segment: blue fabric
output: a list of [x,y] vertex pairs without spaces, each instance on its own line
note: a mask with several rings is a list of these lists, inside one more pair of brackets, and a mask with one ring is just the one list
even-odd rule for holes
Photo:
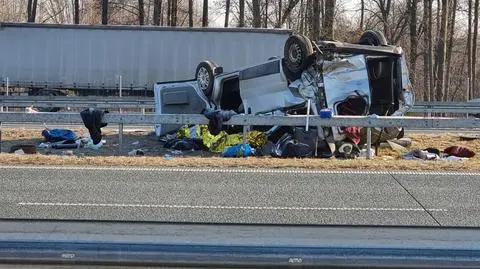
[[245,157],[252,156],[254,155],[254,151],[249,144],[239,144],[226,148],[222,155],[224,156],[222,157]]
[[42,131],[42,136],[44,136],[47,142],[55,142],[69,140],[75,140],[77,139],[77,135],[73,131],[66,129],[46,129]]

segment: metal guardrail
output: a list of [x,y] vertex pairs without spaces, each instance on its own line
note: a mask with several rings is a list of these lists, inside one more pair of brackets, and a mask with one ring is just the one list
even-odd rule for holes
[[[7,107],[26,107],[30,106],[45,107],[62,107],[79,108],[92,107],[108,109],[126,109],[130,108],[145,109],[152,109],[155,105],[153,98],[140,97],[110,97],[88,96],[13,96],[2,96],[0,99],[0,106]],[[475,114],[480,113],[480,102],[416,102],[409,112],[416,113],[444,113]]]
[[[371,139],[371,127],[394,127],[417,128],[480,128],[480,119],[436,118],[408,117],[337,116],[330,118],[321,118],[318,116],[309,116],[309,125],[314,126],[332,127],[339,126],[358,126],[367,128],[367,156],[370,157]],[[208,120],[204,115],[192,114],[166,114],[158,115],[111,113],[105,114],[105,121],[111,124],[119,124],[119,143],[121,146],[123,139],[123,124],[129,124],[133,125],[146,124],[178,124],[182,125],[207,124]],[[47,122],[64,123],[83,123],[79,113],[35,113],[13,112],[4,112],[0,114],[0,124],[3,122],[38,122],[43,123]],[[265,116],[243,115],[235,115],[228,121],[223,124],[248,126],[255,125],[264,125],[269,126],[273,125],[288,126],[305,126],[307,116]],[[244,128],[244,138],[245,136],[246,128]]]
[[480,102],[416,102],[415,104],[409,112],[416,113],[449,113],[470,114],[475,114],[480,113]]
[[62,107],[81,108],[90,107],[110,109],[114,108],[118,109],[123,108],[140,108],[142,109],[153,108],[155,104],[154,98],[116,97],[86,96],[2,96],[0,100],[0,106],[9,107],[26,107],[30,106],[45,107]]

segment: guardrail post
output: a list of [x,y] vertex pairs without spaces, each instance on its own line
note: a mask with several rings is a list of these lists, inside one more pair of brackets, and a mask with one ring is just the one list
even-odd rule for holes
[[[119,144],[119,149],[121,150],[123,147],[123,123],[120,123],[119,126],[119,132],[118,136]],[[120,74],[119,79],[119,97],[122,97],[122,77]],[[121,114],[123,112],[121,108],[120,107],[119,111]]]
[[[9,96],[9,79],[10,78],[6,77],[6,96]],[[8,105],[6,108],[6,112],[8,112]],[[3,107],[2,110],[3,112]]]
[[4,123],[0,122],[0,154],[2,151],[2,128],[3,130],[2,125]]
[[371,127],[368,127],[367,130],[367,150],[366,148],[367,159],[371,159],[371,147],[372,141],[371,137],[372,133],[371,131]]
[[247,126],[245,125],[243,125],[243,130],[242,135],[243,145],[245,146],[247,143]]

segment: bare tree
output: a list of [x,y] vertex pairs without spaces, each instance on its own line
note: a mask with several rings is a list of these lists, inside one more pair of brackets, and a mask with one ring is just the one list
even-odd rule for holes
[[74,24],[79,24],[79,0],[74,0]]
[[[275,26],[278,28],[280,28],[285,22],[290,15],[293,10],[297,4],[298,4],[300,0],[289,0],[288,4],[284,12],[281,17],[281,19],[277,25]],[[333,0],[328,0],[331,1]]]
[[27,7],[27,21],[30,22],[35,22],[36,17],[37,5],[37,0],[28,0]]
[[477,72],[476,70],[477,56],[478,44],[477,39],[478,41],[479,15],[479,8],[480,0],[475,0],[474,19],[474,27],[472,46],[472,97],[474,98],[480,94],[479,89],[478,91],[476,81],[477,75],[476,77]]
[[435,83],[436,95],[437,101],[444,101],[445,91],[445,83],[446,79],[445,74],[446,50],[448,25],[449,1],[451,0],[442,0],[441,9],[441,21],[436,51],[435,72]]
[[177,19],[178,11],[178,0],[171,0],[171,26],[177,26],[177,22],[178,18]]
[[260,0],[252,0],[253,12],[253,27],[256,28],[260,28],[261,26],[261,21],[260,4]]
[[361,11],[360,20],[360,24],[359,29],[360,27],[360,31],[361,33],[364,29],[365,10],[365,1],[363,0],[361,0],[361,4],[360,13]]
[[283,10],[282,10],[283,8],[283,4],[282,6],[283,0],[278,0],[278,19],[276,25],[276,27],[280,27],[281,26],[282,14]]
[[109,1],[107,0],[101,0],[102,2],[101,12],[102,14],[101,18],[102,22],[102,25],[107,25],[108,23],[108,13]]
[[230,12],[230,6],[231,2],[230,0],[226,0],[226,6],[225,10],[226,10],[225,14],[225,18],[224,27],[228,28],[229,22],[230,16],[229,18]]
[[203,3],[203,8],[202,23],[202,27],[208,27],[209,22],[208,19],[208,0],[204,0]]
[[193,27],[194,25],[194,13],[193,0],[189,0],[188,3],[188,9],[189,23],[189,27]]
[[145,24],[145,15],[144,0],[138,0],[138,16],[140,26]]
[[469,99],[473,98],[473,85],[472,76],[473,78],[472,69],[472,34],[471,36],[472,30],[472,23],[473,5],[472,0],[468,0],[468,24],[467,45],[467,70],[468,90],[468,94],[467,98]]
[[171,26],[171,20],[172,14],[171,16],[172,8],[172,1],[174,0],[167,0],[167,26]]
[[154,0],[153,24],[158,26],[159,24],[160,26],[160,19],[162,12],[162,0]]
[[268,8],[269,4],[268,0],[265,0],[264,18],[263,27],[266,28],[268,27],[268,18],[269,14],[268,13]]
[[313,0],[313,5],[312,10],[313,14],[312,23],[312,30],[311,37],[315,38],[319,38],[321,33],[320,32],[320,13],[321,15],[320,6],[320,0]]
[[411,80],[413,84],[414,83],[416,79],[416,72],[417,48],[418,44],[417,39],[418,38],[417,33],[417,0],[409,0],[409,10],[410,20],[409,18],[410,24],[410,59],[410,68],[412,71],[410,72],[411,76]]
[[240,11],[238,27],[245,27],[245,0],[240,0]]
[[325,3],[325,15],[323,19],[323,34],[325,38],[333,40],[334,38],[334,16],[336,4],[336,0],[326,0]]
[[456,19],[456,11],[458,3],[458,1],[457,0],[453,0],[453,2],[450,13],[449,31],[448,35],[447,48],[447,52],[446,57],[447,65],[446,70],[447,70],[446,74],[445,93],[445,99],[447,100],[450,95],[450,81],[451,75],[450,77],[451,71],[450,73],[451,68],[453,44],[453,40],[454,36]]

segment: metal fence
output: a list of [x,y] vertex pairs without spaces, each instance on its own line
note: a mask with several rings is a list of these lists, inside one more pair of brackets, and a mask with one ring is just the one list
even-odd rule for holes
[[[371,127],[393,127],[416,128],[480,128],[480,119],[454,118],[434,118],[412,117],[346,116],[335,116],[331,118],[321,118],[318,116],[308,116],[309,126],[338,127],[356,126],[367,128],[367,157],[370,157],[371,139]],[[119,144],[121,145],[123,133],[123,124],[133,125],[150,124],[179,124],[184,125],[207,124],[208,120],[204,115],[192,114],[164,114],[160,115],[144,114],[135,114],[109,113],[105,115],[105,120],[110,124],[119,124]],[[50,122],[70,124],[73,123],[83,123],[79,113],[36,113],[14,112],[5,112],[0,114],[0,124],[4,122],[14,122],[43,123]],[[233,125],[253,126],[257,125],[270,126],[274,125],[285,126],[305,126],[307,120],[307,116],[265,116],[243,115],[236,115],[224,124]],[[244,128],[244,138],[245,136],[246,128]]]

